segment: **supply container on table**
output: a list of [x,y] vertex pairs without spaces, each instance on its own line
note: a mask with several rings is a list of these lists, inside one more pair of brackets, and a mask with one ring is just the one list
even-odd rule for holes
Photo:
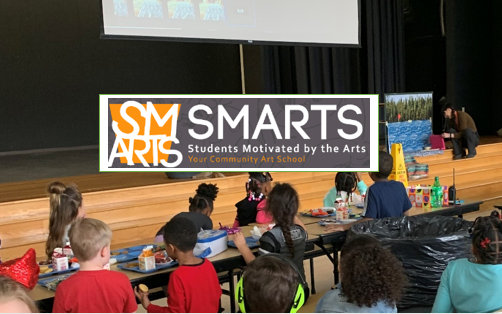
[[199,255],[203,252],[208,248],[212,249],[211,250],[211,254],[206,257],[211,257],[221,253],[228,249],[227,242],[228,238],[227,232],[223,230],[203,230],[198,233],[197,243],[194,249],[194,254]]

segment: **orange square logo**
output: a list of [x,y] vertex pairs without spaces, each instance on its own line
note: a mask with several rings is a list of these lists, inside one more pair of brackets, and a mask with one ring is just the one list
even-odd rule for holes
[[[155,104],[148,102],[145,104],[141,104],[135,101],[128,101],[122,104],[110,104],[110,109],[112,117],[112,127],[116,137],[109,161],[110,167],[116,157],[120,157],[121,163],[131,165],[141,163],[148,168],[150,163],[157,167],[159,163],[167,167],[176,167],[182,160],[181,152],[171,149],[172,142],[180,144],[176,137],[177,123],[180,108],[180,104]],[[175,154],[178,159],[170,165],[167,161],[170,154]]]

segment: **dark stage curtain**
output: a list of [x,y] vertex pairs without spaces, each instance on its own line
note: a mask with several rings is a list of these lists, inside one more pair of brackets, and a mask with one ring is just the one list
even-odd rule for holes
[[347,48],[268,46],[263,46],[263,67],[265,92],[273,94],[331,94],[356,93],[382,94],[390,92],[405,92],[404,49],[404,31],[403,0],[361,0],[361,48]]

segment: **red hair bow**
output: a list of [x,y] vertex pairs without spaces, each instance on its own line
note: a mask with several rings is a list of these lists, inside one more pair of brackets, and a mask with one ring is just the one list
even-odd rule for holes
[[39,275],[40,270],[39,266],[36,261],[36,253],[34,249],[29,249],[27,253],[23,257],[1,263],[0,264],[0,275],[7,276],[31,290],[34,288],[37,283]]
[[487,245],[491,243],[489,242],[491,242],[489,238],[486,238],[480,242],[480,245],[481,247],[486,249]]

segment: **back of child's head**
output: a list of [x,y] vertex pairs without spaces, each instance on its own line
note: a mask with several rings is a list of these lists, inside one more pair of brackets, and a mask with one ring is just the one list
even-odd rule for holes
[[192,212],[202,212],[208,207],[211,213],[214,208],[214,202],[217,196],[219,189],[216,184],[209,184],[203,183],[198,186],[196,191],[196,195],[192,198],[191,196],[189,199],[189,204],[190,202],[189,211]]
[[391,173],[393,168],[393,157],[388,153],[384,151],[379,151],[379,171],[374,173],[373,173],[376,178],[381,179],[387,179]]
[[486,217],[478,217],[475,221],[471,232],[472,240],[472,244],[478,263],[483,264],[502,264],[502,223],[500,219],[500,215],[497,211],[493,211],[491,215]]
[[267,204],[267,211],[271,213],[277,226],[280,227],[283,232],[286,243],[291,254],[294,256],[294,246],[290,231],[290,228],[293,224],[294,219],[297,214],[299,206],[299,197],[297,192],[289,183],[279,183],[281,184],[276,184],[269,194]]
[[6,276],[0,276],[0,313],[24,313],[29,312],[34,313],[38,313],[38,309],[33,301],[29,296],[26,288],[17,282],[10,278]]
[[352,193],[356,190],[358,181],[356,172],[338,172],[335,177],[335,186],[338,192],[343,191],[348,193]]
[[186,218],[182,217],[175,217],[164,225],[164,241],[167,245],[171,245],[175,247],[182,252],[188,252],[193,250],[196,244],[197,240],[197,233],[196,228],[193,222]]
[[78,215],[79,209],[82,205],[82,195],[76,186],[66,186],[59,182],[53,182],[48,186],[47,191],[49,195],[50,201],[49,235],[46,244],[46,253],[49,258],[51,257],[54,249],[66,244],[62,243],[66,226],[75,220]]
[[249,178],[246,184],[246,190],[249,195],[249,200],[260,200],[264,198],[262,187],[263,183],[272,182],[273,179],[269,172],[249,172]]
[[94,259],[103,248],[109,246],[111,242],[112,232],[109,226],[103,222],[99,220],[91,218],[84,218],[82,219],[77,219],[72,225],[69,231],[69,235],[72,251],[79,261],[84,262]]
[[[371,235],[365,234],[361,234],[363,235],[356,235],[352,237],[350,237],[346,243],[341,249],[341,255],[347,254],[351,252],[353,250],[358,250],[362,247],[376,245],[380,245],[380,243],[378,239]],[[346,244],[350,242],[350,245]]]
[[251,262],[246,268],[243,276],[243,293],[250,313],[288,313],[292,305],[293,301],[298,285],[298,275],[291,265],[284,261],[276,257],[264,255]]
[[374,237],[367,235],[361,235],[353,238],[346,243],[342,249],[341,254],[340,263],[342,294],[346,297],[348,302],[355,304],[360,307],[371,307],[378,302],[384,302],[389,306],[395,306],[403,295],[405,287],[407,283],[407,278],[399,261],[391,252],[381,246],[378,241]]

